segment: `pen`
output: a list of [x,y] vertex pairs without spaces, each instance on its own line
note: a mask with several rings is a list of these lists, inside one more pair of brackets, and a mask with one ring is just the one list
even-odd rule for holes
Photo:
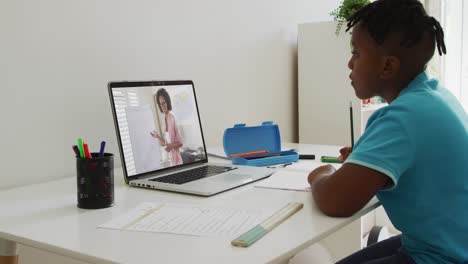
[[77,144],[79,151],[80,155],[78,155],[82,158],[86,157],[85,156],[83,144],[83,142],[82,138],[78,138],[78,146]]
[[83,144],[84,148],[84,150],[86,158],[92,158],[92,157],[89,151],[88,144],[84,143],[86,144]]
[[80,157],[80,153],[77,145],[73,145],[73,147],[72,147],[76,157]]
[[104,151],[106,143],[105,141],[102,141],[100,146],[99,157],[103,157],[104,155]]

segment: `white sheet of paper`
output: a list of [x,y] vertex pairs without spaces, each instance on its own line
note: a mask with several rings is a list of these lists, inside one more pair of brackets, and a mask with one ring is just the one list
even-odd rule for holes
[[[281,189],[285,190],[306,191],[310,191],[310,186],[307,180],[309,173],[316,168],[326,164],[315,162],[299,162],[288,166],[279,170],[273,174],[267,179],[259,183],[254,187],[264,188]],[[337,169],[342,166],[340,164],[331,164]]]
[[245,232],[265,219],[275,211],[273,210],[252,211],[226,208],[208,207],[192,205],[176,204],[148,203],[143,203],[127,213],[97,227],[102,228],[124,230],[150,232],[168,233],[199,236],[228,236],[232,237]]

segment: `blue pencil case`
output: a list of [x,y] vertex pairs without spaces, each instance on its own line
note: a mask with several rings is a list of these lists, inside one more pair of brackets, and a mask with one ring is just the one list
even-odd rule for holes
[[228,128],[224,131],[223,140],[223,145],[226,156],[231,158],[233,164],[239,165],[258,166],[267,166],[288,163],[297,161],[299,157],[298,153],[291,150],[285,151],[281,151],[281,144],[279,127],[271,121],[265,121],[259,126],[246,126],[246,124],[235,124],[232,128]]

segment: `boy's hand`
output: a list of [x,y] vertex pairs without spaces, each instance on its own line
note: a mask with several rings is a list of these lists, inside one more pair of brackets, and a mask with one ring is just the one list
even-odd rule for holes
[[342,147],[344,148],[340,149],[340,154],[341,154],[338,158],[339,162],[342,163],[346,160],[351,153],[352,152],[352,148],[350,147]]

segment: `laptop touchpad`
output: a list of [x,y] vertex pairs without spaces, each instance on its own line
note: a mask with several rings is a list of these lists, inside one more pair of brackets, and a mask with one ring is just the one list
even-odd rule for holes
[[244,174],[240,174],[232,172],[233,173],[227,173],[221,177],[219,177],[223,179],[223,181],[242,182],[248,182],[253,180],[251,176]]

